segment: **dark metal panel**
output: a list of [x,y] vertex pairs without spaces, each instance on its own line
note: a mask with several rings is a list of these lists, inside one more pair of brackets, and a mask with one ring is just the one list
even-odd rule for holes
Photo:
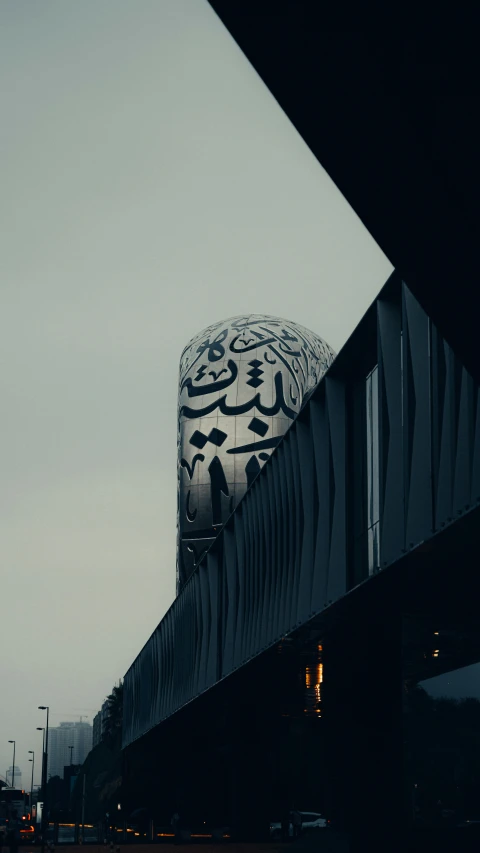
[[266,523],[266,517],[262,517],[260,506],[260,477],[258,477],[251,491],[253,516],[253,532],[255,551],[255,589],[254,612],[254,627],[253,646],[256,654],[261,647],[262,619],[263,603],[265,579],[264,549],[263,545],[264,531]]
[[199,566],[198,572],[200,583],[200,598],[202,618],[201,640],[200,644],[201,648],[200,659],[198,687],[198,692],[205,690],[208,685],[207,679],[208,661],[208,655],[211,627],[210,623],[209,602],[208,580],[206,560],[203,560]]
[[[189,660],[188,672],[186,676],[185,695],[194,695],[195,689],[195,669],[197,646],[197,636],[198,628],[196,616],[195,597],[194,599],[195,588],[194,584],[191,580],[185,587],[185,592],[181,595],[184,599],[183,620],[184,630],[187,630],[188,642],[185,646],[188,648]],[[174,632],[173,662],[172,664],[174,672],[177,670],[175,656],[176,643],[175,640],[176,635]]]
[[219,674],[219,656],[220,652],[218,644],[218,632],[220,616],[219,598],[218,593],[219,579],[218,550],[212,549],[207,553],[206,566],[206,575],[209,595],[208,599],[209,621],[209,638],[207,664],[206,681],[209,686],[213,684],[218,680]]
[[[163,685],[168,689],[161,689],[159,680],[157,694],[157,719],[164,716],[168,707],[172,707],[174,703],[175,647],[175,615],[174,611],[170,610],[167,615],[168,621],[168,634],[166,644],[167,671],[166,675],[167,685]],[[182,631],[182,645],[185,650],[181,659],[187,658],[188,662],[184,670],[184,677],[181,682],[180,697],[182,702],[187,691],[189,684],[189,672],[191,664],[191,650],[185,641],[187,638]],[[162,707],[162,698],[165,698]],[[183,609],[185,612],[185,603]]]
[[152,642],[150,638],[145,647],[144,652],[140,664],[140,693],[139,716],[140,726],[143,731],[150,726],[150,710],[152,705],[151,684],[151,680],[150,676],[152,664]]
[[279,594],[278,601],[279,621],[278,625],[280,633],[284,630],[284,626],[288,623],[288,576],[289,554],[289,535],[288,525],[284,522],[288,515],[287,477],[285,455],[285,444],[283,441],[276,451],[278,462],[278,483],[280,516],[282,521],[280,531],[280,558],[278,563],[279,571]]
[[[159,692],[160,672],[159,633],[158,630],[151,636],[152,646],[152,668],[150,676],[151,680],[152,700],[152,707],[151,711],[153,720],[157,720],[160,719],[159,707],[160,690]],[[168,682],[168,673],[167,676],[167,691],[170,686]]]
[[433,385],[432,392],[433,405],[432,410],[433,421],[432,426],[434,445],[434,465],[435,465],[438,446],[438,468],[434,468],[435,502],[435,529],[439,528],[451,521],[452,517],[456,422],[455,411],[455,358],[451,349],[438,335],[437,330],[432,330],[432,353],[434,357],[432,364]]
[[257,533],[256,514],[256,503],[255,498],[256,482],[250,491],[249,498],[249,532],[250,550],[251,554],[249,564],[249,571],[251,582],[250,623],[249,638],[249,647],[248,656],[250,657],[255,654],[258,617],[258,593],[259,571],[259,546]]
[[170,646],[170,614],[167,614],[162,624],[162,630],[157,630],[152,637],[153,641],[152,650],[152,665],[153,669],[157,668],[158,687],[155,691],[154,685],[155,685],[154,673],[151,674],[152,681],[153,701],[153,706],[156,712],[154,717],[155,721],[161,719],[166,708],[171,706],[175,701],[175,694],[180,687],[171,676],[169,669],[168,662]]
[[348,477],[350,485],[348,497],[349,501],[350,532],[349,583],[350,589],[368,577],[367,529],[368,523],[367,505],[366,426],[366,394],[365,377],[354,380],[350,386],[350,408],[349,427],[347,436],[349,451]]
[[251,595],[249,609],[249,635],[248,658],[255,654],[258,601],[258,545],[256,525],[255,491],[256,483],[251,488],[248,495],[249,543],[250,553],[248,563],[248,572],[250,580],[250,587]]
[[298,440],[298,467],[302,492],[303,526],[302,548],[300,572],[300,586],[298,614],[300,620],[305,621],[312,613],[312,594],[315,538],[315,507],[314,492],[315,488],[314,475],[314,459],[313,444],[308,410],[297,419],[296,425]]
[[325,393],[325,386],[323,382],[317,394],[310,400],[310,407],[313,443],[318,491],[318,513],[315,549],[314,576],[312,591],[312,610],[319,613],[327,603],[327,583],[330,548],[330,508],[331,502],[330,487],[330,442],[329,427],[326,410]]
[[377,300],[378,339],[380,475],[380,541],[381,565],[387,565],[400,557],[405,546],[402,411],[401,316],[401,307],[397,303]]
[[266,602],[266,633],[264,641],[268,642],[269,637],[276,637],[275,624],[276,602],[277,552],[278,530],[277,517],[278,519],[278,510],[275,499],[274,474],[276,467],[276,460],[272,459],[270,463],[270,469],[269,476],[263,476],[262,480],[265,485],[266,492],[264,501],[268,509],[270,520],[270,534],[268,546],[267,557],[268,594]]
[[236,554],[234,535],[231,525],[227,525],[223,532],[224,548],[224,571],[223,575],[227,589],[227,609],[225,623],[225,634],[223,654],[223,662],[222,675],[224,676],[233,669],[234,663],[234,651],[236,631],[238,602],[237,587]]
[[244,535],[243,531],[244,525],[244,506],[235,515],[234,537],[237,559],[238,585],[239,589],[238,606],[237,629],[235,641],[234,658],[234,663],[237,668],[244,659],[243,651],[244,647],[245,619],[245,558]]
[[404,283],[402,291],[403,297],[403,321],[404,363],[403,377],[404,391],[404,440],[406,464],[406,547],[411,548],[431,536],[433,525],[431,450],[430,392],[429,321],[427,316]]
[[293,467],[290,436],[289,433],[284,440],[283,444],[285,456],[285,463],[286,479],[283,485],[288,512],[285,518],[285,527],[288,533],[288,541],[286,565],[286,576],[284,630],[290,630],[296,623],[296,603],[294,594],[297,553],[297,528],[295,514]]
[[241,612],[242,630],[242,643],[238,660],[237,665],[244,662],[248,656],[249,630],[250,600],[250,561],[249,510],[248,501],[246,498],[243,502],[240,532],[240,539],[243,556],[239,579],[241,588],[243,593],[242,598],[242,608]]
[[243,577],[242,581],[245,587],[244,635],[244,645],[242,662],[249,659],[251,653],[252,627],[254,592],[253,586],[254,582],[253,551],[253,537],[251,513],[251,493],[246,493],[243,518],[244,523],[245,563]]
[[256,622],[257,592],[256,586],[257,576],[257,545],[255,537],[255,517],[253,492],[251,489],[247,503],[248,511],[248,534],[249,556],[246,568],[249,580],[250,594],[250,600],[248,614],[248,646],[247,657],[250,658],[254,653],[255,631]]
[[345,408],[345,384],[341,381],[326,377],[325,382],[328,416],[330,425],[331,457],[333,472],[332,494],[333,510],[331,517],[331,533],[327,588],[327,601],[331,602],[345,594],[347,587],[347,540],[346,517],[346,431]]
[[474,395],[475,390],[473,380],[468,372],[462,367],[460,379],[460,389],[457,438],[456,445],[456,461],[454,475],[453,506],[453,514],[457,516],[470,508],[470,501],[473,453]]
[[[197,695],[200,689],[201,679],[202,640],[203,628],[203,622],[201,600],[200,575],[198,571],[193,575],[193,591],[195,606],[196,623],[197,631],[195,652],[194,683],[193,695]],[[192,583],[191,578],[188,582]]]
[[271,610],[272,626],[272,636],[276,637],[280,634],[281,614],[281,582],[282,574],[281,570],[282,564],[282,537],[283,519],[280,489],[280,463],[279,450],[277,450],[270,464],[270,476],[269,481],[272,485],[270,490],[273,494],[273,502],[275,521],[275,542],[273,550],[272,565],[272,606]]
[[259,478],[258,493],[259,491],[259,509],[262,515],[264,527],[263,554],[263,572],[264,580],[262,592],[262,598],[260,620],[260,648],[265,648],[272,633],[272,628],[270,616],[270,606],[272,598],[272,559],[273,527],[274,509],[269,494],[268,484],[269,478],[263,473]]
[[190,672],[192,659],[188,633],[185,629],[187,606],[185,601],[182,614],[183,616],[181,627],[181,648],[184,649],[180,660],[188,658],[188,663],[184,670],[184,679],[176,677],[175,657],[176,651],[176,625],[175,612],[171,611],[167,614],[170,618],[168,636],[165,643],[166,649],[166,663],[167,677],[170,683],[170,690],[161,689],[160,703],[162,719],[167,712],[169,706],[170,708],[179,701],[183,701],[185,695],[190,695]]
[[292,564],[293,574],[293,579],[291,587],[292,607],[292,625],[297,625],[301,623],[299,606],[301,583],[301,572],[303,545],[304,507],[300,479],[300,468],[298,448],[298,426],[295,422],[290,429],[286,438],[290,448],[291,454],[293,489],[291,496],[291,501],[293,510],[291,524],[293,521],[295,532],[295,544]]
[[472,475],[471,496],[471,503],[473,504],[480,501],[480,388],[477,388],[475,394],[476,401],[475,412],[474,442],[473,449]]
[[269,572],[270,570],[268,557],[269,549],[268,545],[270,537],[270,515],[268,497],[266,501],[266,479],[264,475],[260,475],[257,481],[255,490],[256,512],[256,521],[259,534],[260,567],[259,586],[259,596],[257,646],[258,651],[263,649],[266,641],[266,631],[267,623],[266,614],[269,586]]

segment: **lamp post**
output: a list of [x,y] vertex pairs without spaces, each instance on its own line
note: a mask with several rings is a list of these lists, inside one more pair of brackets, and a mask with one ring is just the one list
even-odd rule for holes
[[42,798],[43,800],[45,783],[44,772],[45,768],[44,764],[45,744],[45,727],[37,727],[37,730],[43,732],[42,755],[42,763],[41,780],[41,784]]
[[45,821],[48,810],[47,795],[47,780],[48,758],[48,738],[49,716],[49,706],[38,706],[38,710],[46,710],[46,722],[45,733],[44,748],[43,761],[44,771],[43,775],[44,781],[43,801],[42,816],[42,853],[44,853],[45,847]]
[[8,742],[13,745],[13,759],[12,780],[12,788],[14,788],[15,774],[15,751],[16,741],[14,740],[9,740]]
[[[41,781],[41,796],[43,801],[45,794],[45,780],[44,776],[45,768],[44,756],[45,752],[45,727],[37,727],[37,730],[43,732],[42,753],[42,758]],[[37,795],[37,816],[38,814],[38,802],[39,798]],[[42,816],[41,821],[43,821],[43,802],[42,805]],[[38,816],[37,818],[37,824],[38,822]],[[41,827],[42,829],[42,822]]]
[[27,752],[32,755],[32,759],[29,759],[32,763],[31,786],[30,799],[30,814],[32,814],[33,800],[33,795],[34,773],[34,751],[30,750]]

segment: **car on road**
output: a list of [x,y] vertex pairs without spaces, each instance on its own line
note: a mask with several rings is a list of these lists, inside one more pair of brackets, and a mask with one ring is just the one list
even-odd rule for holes
[[31,824],[27,823],[23,823],[19,830],[20,838],[20,843],[21,845],[30,844],[28,845],[35,844],[35,827]]
[[306,829],[323,828],[327,827],[327,820],[321,813],[307,812],[299,811],[302,818],[302,831]]
[[[302,820],[301,831],[320,828],[325,828],[327,825],[327,819],[320,813],[302,811],[298,810]],[[282,837],[282,828],[280,820],[275,820],[270,822],[270,838],[274,841],[280,841]],[[290,812],[289,819],[289,838],[292,838],[294,834],[293,821],[293,812]]]
[[[275,820],[270,822],[270,837],[272,841],[282,841],[282,822],[279,820]],[[293,839],[293,824],[292,819],[290,814],[289,827],[289,837]]]

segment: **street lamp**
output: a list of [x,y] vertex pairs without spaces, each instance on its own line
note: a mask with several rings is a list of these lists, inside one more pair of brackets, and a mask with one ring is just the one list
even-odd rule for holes
[[44,853],[45,847],[45,821],[48,809],[47,806],[47,779],[48,757],[48,737],[49,715],[49,706],[38,706],[38,710],[46,710],[46,717],[45,738],[44,743],[43,766],[44,770],[42,774],[44,781],[43,799],[42,818],[42,853]]
[[13,745],[13,759],[12,780],[12,788],[14,788],[15,774],[15,751],[16,741],[14,740],[9,740],[8,742]]
[[34,751],[30,750],[27,752],[32,755],[32,759],[29,759],[32,763],[31,786],[30,799],[30,813],[32,813],[33,799],[33,795],[34,773]]
[[[44,776],[45,766],[44,758],[45,750],[45,727],[37,727],[37,730],[43,732],[42,753],[42,758],[41,781],[41,796],[43,801],[45,791],[45,780]],[[37,814],[38,812],[38,803],[39,797],[37,792]],[[42,821],[43,819],[43,805],[42,807]]]
[[42,797],[43,799],[45,781],[44,776],[44,764],[45,742],[45,727],[37,727],[37,730],[43,732],[42,755],[42,766],[41,781]]

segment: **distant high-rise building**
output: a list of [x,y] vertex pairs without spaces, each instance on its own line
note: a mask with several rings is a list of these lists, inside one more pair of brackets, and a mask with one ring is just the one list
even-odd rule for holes
[[108,715],[108,708],[109,704],[107,699],[102,704],[101,710],[95,715],[93,722],[93,734],[92,747],[96,746],[104,739],[105,735],[106,723]]
[[6,776],[7,785],[12,786],[12,781],[15,789],[20,789],[23,787],[22,782],[22,774],[20,769],[16,764],[14,775],[13,772],[13,765],[11,765],[8,770]]
[[92,747],[93,727],[87,722],[61,722],[59,726],[49,729],[48,755],[48,777],[59,776],[63,778],[64,767],[70,765],[70,760],[74,764],[82,764]]

